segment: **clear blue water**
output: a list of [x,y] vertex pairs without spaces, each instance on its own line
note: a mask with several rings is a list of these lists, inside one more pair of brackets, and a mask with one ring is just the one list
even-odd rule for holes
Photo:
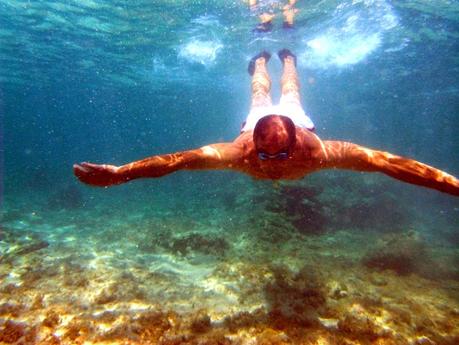
[[[295,30],[283,31],[281,15],[276,16],[271,34],[253,34],[257,20],[243,1],[0,1],[0,85],[2,205],[3,215],[0,237],[0,296],[2,305],[22,305],[21,313],[0,308],[1,334],[9,333],[6,319],[24,326],[25,335],[54,308],[69,316],[51,327],[40,326],[32,341],[52,341],[52,335],[67,344],[80,339],[97,343],[109,333],[87,316],[109,310],[138,323],[145,308],[193,318],[199,304],[211,318],[211,327],[192,339],[211,339],[220,320],[262,307],[268,317],[281,296],[273,285],[281,285],[271,265],[283,265],[287,276],[310,264],[328,275],[321,278],[328,297],[336,284],[347,287],[347,298],[326,297],[328,309],[305,310],[306,314],[344,322],[355,303],[372,310],[358,298],[387,301],[376,306],[397,320],[416,307],[401,300],[417,294],[423,309],[398,328],[386,320],[395,340],[403,344],[423,336],[437,343],[454,343],[459,335],[458,288],[459,199],[377,175],[343,172],[320,172],[295,183],[275,185],[230,172],[181,172],[156,180],[142,180],[107,189],[96,189],[80,184],[72,174],[72,164],[83,161],[121,164],[159,153],[173,152],[236,138],[250,106],[250,78],[246,68],[251,57],[263,49],[274,53],[285,46],[297,54],[303,104],[315,123],[320,138],[343,140],[417,159],[459,177],[459,1],[345,1],[298,1]],[[425,252],[429,260],[408,269],[408,275],[391,266],[381,271],[367,264],[368,253],[378,252],[395,238],[401,241],[399,250],[409,254],[401,259],[418,262]],[[270,339],[261,325],[288,333],[286,343],[302,343],[284,327],[251,313],[258,332],[242,327],[227,332],[242,342],[244,329],[261,345]],[[342,327],[317,326],[313,321],[309,328],[312,343],[321,337],[353,337],[366,344],[370,335]],[[280,62],[275,57],[269,62],[275,100],[279,96]],[[141,335],[118,330],[117,341],[156,342]],[[74,280],[61,286],[63,280],[81,275],[88,281],[81,286]],[[94,329],[84,333],[80,321],[92,322]],[[250,281],[249,271],[258,272],[258,284]],[[356,293],[357,289],[374,284],[375,290]],[[39,295],[43,300],[42,307],[30,307]],[[126,287],[113,292],[113,282],[122,282]],[[285,322],[292,324],[289,313],[280,312]],[[67,333],[80,328],[79,338]],[[387,297],[394,288],[400,295]],[[427,297],[419,290],[433,290]],[[136,285],[143,293],[131,292]],[[68,311],[73,302],[77,311]]]

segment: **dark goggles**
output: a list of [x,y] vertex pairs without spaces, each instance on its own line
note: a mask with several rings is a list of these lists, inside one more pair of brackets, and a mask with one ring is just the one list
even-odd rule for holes
[[270,154],[263,152],[259,152],[258,154],[258,158],[261,160],[275,159],[280,160],[284,160],[288,159],[289,155],[289,153],[285,151],[284,151],[274,154]]

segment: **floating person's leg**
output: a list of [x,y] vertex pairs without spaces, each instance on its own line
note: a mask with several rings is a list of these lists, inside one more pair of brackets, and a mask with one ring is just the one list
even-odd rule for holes
[[265,33],[271,31],[273,26],[272,22],[275,16],[272,9],[266,2],[254,0],[249,0],[248,2],[251,13],[258,16],[260,22],[252,31],[256,33]]
[[278,55],[283,64],[283,72],[281,80],[281,96],[279,106],[283,113],[287,114],[297,126],[312,130],[314,129],[314,125],[310,118],[306,115],[301,103],[300,92],[300,84],[296,67],[297,60],[295,55],[288,49],[283,49],[278,52]]
[[250,10],[253,12],[255,12],[256,11],[258,7],[257,6],[257,0],[249,0],[248,2]]
[[271,80],[266,65],[271,56],[269,52],[263,51],[252,58],[249,63],[248,70],[249,74],[252,75],[251,89],[252,89],[250,112],[242,127],[242,131],[252,130],[259,119],[267,114],[272,107],[272,101],[270,93],[271,85]]
[[293,28],[294,24],[294,18],[296,14],[299,10],[293,7],[295,6],[296,0],[289,0],[289,3],[283,7],[283,15],[284,17],[283,28],[288,29],[289,29]]

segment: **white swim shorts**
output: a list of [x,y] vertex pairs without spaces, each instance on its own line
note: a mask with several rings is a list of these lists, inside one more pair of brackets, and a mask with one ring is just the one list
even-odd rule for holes
[[268,115],[280,115],[285,116],[290,118],[296,126],[310,130],[314,130],[314,125],[311,119],[305,113],[302,107],[296,103],[290,102],[283,102],[282,104],[263,107],[256,107],[251,110],[247,118],[242,127],[241,132],[249,131],[254,129],[258,121],[262,118]]

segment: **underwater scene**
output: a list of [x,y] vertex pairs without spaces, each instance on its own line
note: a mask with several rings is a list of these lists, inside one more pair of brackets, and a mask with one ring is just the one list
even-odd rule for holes
[[[459,344],[459,191],[459,118],[459,0],[281,0],[277,1],[91,0],[0,0],[0,206],[0,344],[198,344],[202,345],[327,344]],[[300,100],[315,129],[298,126],[290,112],[269,118],[295,124],[292,133],[261,139],[262,125],[240,133],[258,96],[266,101],[268,85],[264,68],[270,73],[273,105],[280,99]],[[270,148],[284,141],[289,143],[279,151]],[[128,171],[121,179],[114,178],[124,169]]]

